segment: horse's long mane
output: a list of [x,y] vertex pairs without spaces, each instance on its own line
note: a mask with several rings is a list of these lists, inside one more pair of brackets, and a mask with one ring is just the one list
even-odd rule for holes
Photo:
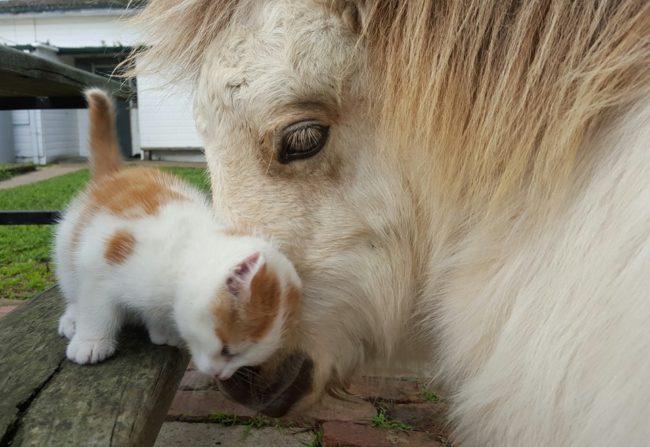
[[[531,189],[547,195],[569,178],[579,154],[586,149],[591,132],[611,112],[650,92],[650,3],[645,0],[593,0],[589,1],[529,0],[361,0],[365,11],[363,41],[370,50],[371,68],[377,78],[375,98],[379,100],[384,141],[405,159],[412,158],[451,200],[494,203],[516,191]],[[151,35],[150,48],[133,56],[138,58],[138,70],[165,68],[180,77],[196,78],[206,48],[241,10],[250,7],[248,0],[151,0],[137,20]],[[423,151],[422,147],[432,159],[423,164]],[[325,3],[339,0],[318,0]]]
[[603,125],[605,115],[650,92],[650,3],[643,0],[592,1],[516,0],[419,0],[415,1],[375,1],[365,27],[367,40],[379,79],[377,92],[381,92],[382,126],[385,141],[402,154],[414,153],[418,166],[423,165],[421,146],[427,148],[434,159],[427,163],[428,175],[451,200],[497,203],[521,189],[549,196],[569,178],[578,156],[588,145],[593,126]]

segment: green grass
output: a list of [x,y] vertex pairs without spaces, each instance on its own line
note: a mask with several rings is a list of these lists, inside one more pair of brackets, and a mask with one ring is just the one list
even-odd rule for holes
[[4,163],[0,163],[0,180],[6,180],[16,175],[26,172],[25,168],[32,170],[35,170],[33,163],[29,162],[27,163],[9,163],[11,164]]
[[[54,227],[45,225],[32,226],[0,226],[0,298],[25,299],[32,296],[55,283],[50,255]],[[40,182],[0,191],[0,210],[52,210],[63,209],[76,193],[82,190],[88,181],[89,175],[87,169]],[[195,168],[166,168],[171,172],[184,178],[191,183],[204,190],[209,192],[209,182],[204,170]]]
[[216,423],[227,426],[241,426],[245,429],[242,434],[242,443],[248,437],[253,429],[258,429],[267,427],[282,428],[278,421],[267,418],[262,416],[244,417],[219,413],[213,414],[208,417],[208,422]]
[[371,422],[374,427],[384,428],[393,430],[397,431],[406,432],[412,431],[413,427],[411,425],[398,421],[390,419],[387,415],[385,409],[380,407],[377,412],[377,414],[373,417]]
[[249,427],[250,429],[257,428],[273,427],[276,428],[280,427],[279,422],[275,420],[261,416],[243,417],[219,413],[209,415],[208,420],[209,422],[216,423],[228,426],[232,426],[239,425]]
[[322,430],[315,431],[315,435],[313,439],[310,443],[304,443],[302,444],[306,447],[322,447],[323,438],[323,434]]
[[439,402],[440,398],[437,394],[430,390],[425,388],[422,392],[423,399],[428,402]]
[[[283,421],[262,416],[243,417],[221,413],[216,413],[208,416],[208,422],[229,426],[240,426],[244,428],[241,440],[243,442],[250,434],[253,429],[269,428],[273,428],[280,431],[289,430],[296,427],[292,422]],[[322,447],[322,432],[320,429],[312,432],[312,428],[305,428],[304,431],[313,433],[314,437],[312,441],[308,443],[302,443],[306,447]]]

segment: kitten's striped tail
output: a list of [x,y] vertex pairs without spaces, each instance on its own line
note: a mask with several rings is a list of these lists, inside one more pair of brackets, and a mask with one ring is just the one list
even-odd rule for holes
[[121,169],[122,161],[116,133],[115,116],[115,107],[113,102],[109,95],[103,90],[96,88],[91,88],[83,92],[88,103],[90,127],[90,155],[92,179],[97,181]]

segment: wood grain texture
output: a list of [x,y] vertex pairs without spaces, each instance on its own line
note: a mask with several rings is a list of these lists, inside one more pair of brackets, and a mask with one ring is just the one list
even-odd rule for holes
[[66,340],[59,337],[56,332],[58,318],[63,312],[63,300],[58,289],[54,288],[43,293],[0,320],[0,446],[147,446],[153,444],[189,359],[188,355],[172,347],[152,345],[143,330],[130,328],[123,333],[115,356],[97,365],[81,366],[69,362],[65,357]]

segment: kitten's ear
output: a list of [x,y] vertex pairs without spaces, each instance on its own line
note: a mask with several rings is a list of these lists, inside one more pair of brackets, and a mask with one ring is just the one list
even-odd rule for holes
[[226,286],[232,295],[242,300],[250,298],[251,292],[251,285],[254,278],[265,262],[265,258],[261,252],[256,252],[243,260],[232,269],[226,280]]

